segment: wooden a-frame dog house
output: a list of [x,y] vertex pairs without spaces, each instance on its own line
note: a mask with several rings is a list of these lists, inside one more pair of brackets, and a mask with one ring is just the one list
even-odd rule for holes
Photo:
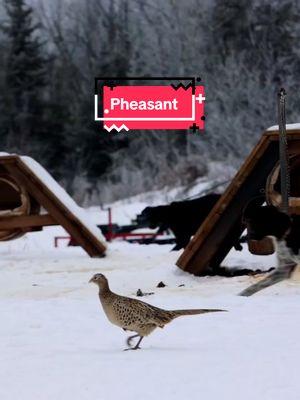
[[[242,223],[242,216],[243,210],[251,198],[265,194],[267,182],[279,159],[279,147],[278,143],[279,139],[278,127],[273,127],[265,131],[259,141],[242,166],[220,199],[202,224],[193,238],[177,261],[177,265],[182,269],[196,275],[203,275],[208,268],[213,269],[217,269],[230,250],[239,239],[245,227]],[[300,124],[287,125],[287,133],[289,157],[297,157],[298,162],[300,157]],[[299,184],[300,169],[298,168],[295,179]],[[264,202],[263,196],[260,203]],[[299,204],[297,210],[300,211]]]
[[47,172],[44,168],[33,159],[26,157],[1,153],[0,160],[0,240],[11,240],[21,236],[26,232],[42,230],[42,226],[61,225],[91,257],[99,257],[103,256],[106,249],[101,232],[96,226],[90,222],[84,212]]

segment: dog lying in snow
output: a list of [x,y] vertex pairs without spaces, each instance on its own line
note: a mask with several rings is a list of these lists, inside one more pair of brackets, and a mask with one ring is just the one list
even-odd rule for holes
[[278,266],[275,271],[271,273],[268,277],[244,290],[241,294],[243,296],[249,296],[267,287],[283,280],[291,277],[295,271],[296,267],[300,262],[300,216],[293,216],[292,218],[275,207],[271,206],[259,206],[252,202],[245,209],[243,218],[248,228],[248,238],[254,240],[260,240],[266,237],[270,237],[274,244],[276,250],[278,261]]

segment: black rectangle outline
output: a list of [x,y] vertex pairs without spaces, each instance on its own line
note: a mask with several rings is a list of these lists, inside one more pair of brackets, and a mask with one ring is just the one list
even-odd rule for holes
[[176,80],[180,81],[185,80],[191,81],[192,87],[192,94],[195,94],[196,79],[200,79],[199,78],[191,77],[143,77],[118,77],[114,76],[116,77],[95,77],[95,86],[94,91],[95,89],[95,95],[98,95],[98,81],[111,81],[122,80],[126,81],[131,80],[148,81],[146,80],[152,81],[156,80],[171,81]]

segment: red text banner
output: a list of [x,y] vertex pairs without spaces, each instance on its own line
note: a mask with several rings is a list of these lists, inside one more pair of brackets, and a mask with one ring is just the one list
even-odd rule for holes
[[183,129],[181,130],[191,129],[194,131],[204,129],[204,105],[205,99],[204,86],[189,85],[185,86],[181,83],[176,86],[172,85],[103,85],[102,92],[102,99],[99,99],[99,95],[95,94],[95,121],[102,121],[104,129],[109,132],[113,130],[122,131],[151,129],[154,130]]

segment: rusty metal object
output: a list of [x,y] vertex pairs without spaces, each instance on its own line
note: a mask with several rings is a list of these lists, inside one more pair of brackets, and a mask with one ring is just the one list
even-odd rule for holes
[[267,237],[266,237],[261,240],[248,240],[248,248],[251,253],[255,255],[269,255],[274,253],[275,251],[273,243],[271,239]]

